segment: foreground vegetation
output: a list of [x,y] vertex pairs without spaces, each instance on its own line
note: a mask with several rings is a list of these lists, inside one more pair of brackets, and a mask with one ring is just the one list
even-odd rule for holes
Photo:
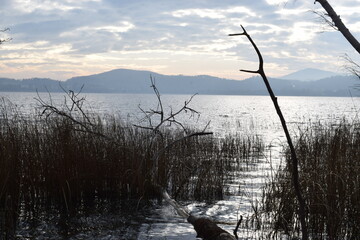
[[[264,148],[262,141],[254,136],[228,136],[224,138],[215,138],[209,135],[185,138],[183,129],[163,127],[159,130],[162,134],[155,134],[147,128],[136,127],[113,116],[99,116],[92,114],[75,114],[71,112],[64,115],[59,114],[22,116],[12,104],[4,100],[0,106],[0,235],[9,238],[13,235],[18,218],[32,218],[43,211],[66,213],[76,212],[91,207],[100,202],[107,204],[123,199],[143,200],[160,198],[159,185],[170,193],[177,200],[188,200],[210,201],[223,198],[225,186],[235,175],[231,172],[244,170],[262,157]],[[360,132],[358,123],[349,123],[344,120],[341,124],[327,125],[314,124],[305,129],[297,140],[295,145],[299,160],[300,180],[307,206],[307,223],[311,239],[356,239],[360,234],[360,150]],[[288,165],[280,168],[265,187],[261,207],[253,209],[257,228],[263,228],[267,238],[276,238],[284,234],[290,236],[301,235],[296,209],[298,204],[293,190],[289,168],[291,169],[290,153],[285,149],[285,157]]]
[[[127,124],[112,116],[100,117],[89,114],[67,115],[58,114],[28,117],[22,117],[10,103],[4,100],[1,105],[0,128],[0,204],[1,223],[2,234],[12,234],[18,215],[33,217],[39,209],[56,208],[63,212],[75,211],[80,208],[85,208],[96,200],[143,199],[159,198],[162,194],[158,192],[157,185],[161,185],[176,199],[214,200],[223,198],[224,186],[231,176],[230,172],[259,159],[263,146],[259,138],[233,136],[217,139],[211,136],[196,136],[178,141],[184,134],[183,130],[161,128],[161,137],[155,136],[152,131]],[[154,156],[157,156],[157,173],[154,178]],[[167,144],[176,142],[170,148],[164,148]]]
[[[349,123],[345,120],[340,124],[326,126],[320,125],[314,125],[307,128],[299,138],[296,145],[296,152],[300,161],[299,167],[301,184],[307,205],[307,223],[311,239],[359,239],[360,233],[360,133],[359,123]],[[298,209],[296,198],[292,186],[289,165],[279,170],[274,180],[268,184],[264,191],[263,208],[267,221],[271,222],[272,234],[284,233],[291,236],[298,235],[299,231],[299,224],[296,209]],[[286,161],[290,162],[290,153],[286,151]]]

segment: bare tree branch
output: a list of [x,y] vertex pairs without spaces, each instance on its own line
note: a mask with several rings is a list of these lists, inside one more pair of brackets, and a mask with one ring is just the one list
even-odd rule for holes
[[[152,131],[154,135],[154,140],[158,134],[163,139],[162,127],[166,125],[171,126],[179,127],[184,132],[184,136],[169,143],[157,152],[153,157],[153,174],[152,178],[155,183],[157,178],[158,172],[158,162],[161,155],[177,143],[184,140],[192,137],[206,135],[210,135],[214,133],[206,131],[208,124],[206,126],[202,131],[198,132],[191,133],[182,122],[176,119],[180,114],[185,113],[190,113],[192,118],[195,113],[199,117],[200,113],[189,106],[193,98],[196,94],[191,96],[189,100],[185,101],[183,106],[176,111],[173,111],[171,107],[169,114],[165,113],[162,102],[161,96],[155,84],[155,79],[150,75],[151,86],[156,96],[158,101],[156,110],[151,109],[148,111],[143,110],[139,105],[139,107],[145,116],[144,116],[143,120],[147,120],[148,124],[147,126],[139,125],[132,125],[134,126],[143,129]],[[160,117],[160,119],[155,126],[154,124],[153,117]]]
[[348,62],[348,65],[345,66],[346,69],[354,75],[358,77],[359,79],[360,77],[360,64],[356,63],[349,55],[345,54],[343,58]]
[[[0,39],[0,45],[5,42],[8,42],[12,40],[12,38],[7,38],[5,39]],[[0,29],[0,32],[5,32],[11,30],[8,28],[4,28],[6,29]]]
[[[144,116],[141,121],[147,120],[148,124],[147,126],[137,125],[133,125],[144,129],[151,130],[155,133],[159,133],[160,128],[167,124],[170,126],[175,125],[173,126],[180,127],[186,133],[188,133],[188,129],[179,121],[177,119],[178,116],[183,113],[190,113],[190,117],[194,117],[194,115],[200,116],[199,112],[189,106],[189,105],[196,94],[192,95],[189,100],[185,101],[183,106],[175,112],[171,107],[169,114],[168,113],[167,117],[163,107],[161,96],[155,84],[155,79],[151,77],[151,87],[156,95],[158,101],[156,110],[151,109],[147,111],[143,110],[139,105],[139,109],[143,112]],[[153,118],[157,116],[160,118],[158,124],[154,125],[154,121]]]
[[273,92],[264,70],[263,65],[264,63],[262,55],[260,51],[255,43],[252,39],[250,35],[248,34],[243,26],[241,26],[243,32],[236,34],[229,34],[229,36],[246,36],[251,43],[257,54],[259,61],[259,66],[258,70],[254,71],[250,70],[242,70],[240,71],[251,73],[258,73],[262,77],[271,98],[282,125],[291,153],[291,162],[287,162],[291,170],[292,179],[294,190],[298,200],[299,204],[299,208],[298,212],[302,229],[302,240],[308,240],[308,234],[306,222],[306,204],[304,199],[302,193],[300,185],[298,167],[298,161],[294,146],[288,130],[286,122],[279,105],[277,101],[277,98]]
[[[44,116],[46,120],[54,115],[55,116],[59,116],[63,117],[71,122],[75,124],[74,130],[80,132],[84,132],[100,136],[108,140],[113,141],[116,145],[116,141],[110,137],[102,133],[96,129],[96,126],[87,113],[84,111],[83,106],[85,99],[84,97],[79,98],[82,88],[77,94],[73,91],[67,91],[60,85],[63,91],[66,93],[64,102],[65,106],[61,107],[57,107],[53,101],[50,93],[48,90],[49,100],[45,101],[37,91],[37,98],[35,98],[39,105],[42,110],[40,115]],[[67,102],[69,98],[70,103]],[[77,115],[74,114],[76,111]]]
[[328,16],[332,19],[333,25],[340,31],[347,40],[359,54],[360,52],[360,44],[357,39],[356,39],[345,25],[338,14],[335,11],[332,7],[327,0],[315,0],[314,4],[316,4],[316,2],[320,3],[321,5],[327,13],[327,17]]
[[319,21],[322,23],[323,23],[328,26],[332,29],[338,31],[338,29],[332,21],[328,14],[325,12],[313,10],[311,10],[311,12],[318,16]]
[[239,239],[237,233],[239,227],[243,219],[242,215],[241,217],[240,215],[240,219],[239,219],[235,228],[233,232],[236,239]]

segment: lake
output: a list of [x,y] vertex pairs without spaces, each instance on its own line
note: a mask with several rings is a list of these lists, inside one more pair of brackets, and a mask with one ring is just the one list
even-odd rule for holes
[[[281,126],[272,102],[269,96],[240,96],[218,95],[195,95],[192,100],[189,106],[199,112],[201,116],[195,116],[191,119],[189,115],[183,115],[179,116],[179,120],[189,126],[194,126],[202,129],[210,121],[209,129],[217,135],[247,130],[262,135],[269,140],[283,137]],[[291,130],[296,131],[298,127],[309,122],[337,122],[345,117],[350,120],[359,118],[360,102],[360,97],[303,97],[281,96],[278,101],[285,118],[289,125]],[[80,96],[85,98],[84,108],[92,112],[100,114],[115,114],[125,121],[129,121],[134,124],[139,124],[144,115],[140,109],[147,110],[157,108],[157,100],[155,94],[109,94],[85,93]],[[48,93],[40,93],[38,97],[36,93],[0,92],[0,96],[7,98],[19,107],[21,112],[27,114],[36,112],[33,110],[40,106],[35,99],[40,97],[49,103],[50,98]],[[174,112],[183,106],[185,101],[188,101],[192,97],[189,95],[161,95],[162,103],[167,113]],[[51,101],[58,105],[64,104],[64,93],[51,93]]]
[[[188,106],[199,112],[201,116],[180,115],[178,120],[191,127],[202,129],[210,122],[209,130],[213,131],[215,136],[222,137],[228,134],[255,134],[261,136],[268,145],[276,146],[273,148],[268,148],[272,155],[271,161],[267,158],[262,159],[255,170],[241,173],[238,180],[228,185],[232,190],[241,189],[241,193],[230,196],[223,200],[210,204],[199,202],[184,203],[192,213],[214,217],[217,221],[235,224],[241,214],[245,218],[249,217],[254,203],[261,193],[261,187],[267,181],[273,167],[279,164],[279,154],[280,148],[276,148],[284,143],[285,139],[279,120],[269,96],[238,96],[196,95]],[[119,204],[119,206],[101,211],[80,215],[73,219],[74,225],[79,226],[77,230],[72,229],[70,233],[64,238],[64,227],[56,226],[50,223],[48,218],[40,217],[36,226],[32,228],[25,223],[19,223],[19,235],[23,238],[63,239],[152,239],[156,240],[165,239],[170,240],[195,239],[195,231],[185,220],[177,216],[172,208],[166,204],[158,205],[135,214],[124,210],[127,204]],[[335,123],[340,121],[345,117],[350,121],[359,118],[360,98],[341,97],[281,97],[277,98],[292,135],[297,135],[302,128],[313,123]],[[90,112],[101,114],[115,114],[125,121],[129,121],[135,124],[147,124],[141,121],[144,116],[139,107],[144,110],[157,109],[157,103],[156,96],[151,94],[92,94],[87,93],[82,95],[87,99],[83,107]],[[0,96],[7,98],[19,107],[19,111],[23,114],[35,114],[39,103],[34,99],[39,97],[34,93],[10,93],[2,92]],[[183,106],[185,101],[189,100],[191,96],[187,95],[162,95],[162,102],[167,112],[175,111]],[[56,104],[64,103],[64,93],[51,93],[51,100]],[[255,238],[257,233],[249,229],[241,229],[240,233],[243,238]],[[40,92],[40,97],[46,101],[50,101],[49,94]],[[236,225],[225,225],[221,226],[231,232]]]

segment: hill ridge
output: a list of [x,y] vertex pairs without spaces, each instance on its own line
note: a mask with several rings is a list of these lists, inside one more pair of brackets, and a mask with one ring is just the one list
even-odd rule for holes
[[[196,94],[237,95],[268,95],[262,80],[259,76],[255,76],[242,80],[235,80],[215,77],[207,75],[188,76],[186,75],[165,75],[154,72],[143,70],[134,70],[121,68],[101,73],[85,76],[80,76],[71,78],[65,81],[59,81],[46,78],[38,78],[18,80],[7,78],[0,78],[0,91],[39,91],[62,92],[62,88],[78,91],[84,86],[83,92],[110,93],[152,93],[150,86],[150,76],[154,77],[158,88],[161,94]],[[302,96],[350,96],[349,92],[359,81],[355,76],[333,76],[313,81],[287,80],[275,78],[268,78],[276,95]],[[352,96],[360,96],[360,91],[352,91]]]

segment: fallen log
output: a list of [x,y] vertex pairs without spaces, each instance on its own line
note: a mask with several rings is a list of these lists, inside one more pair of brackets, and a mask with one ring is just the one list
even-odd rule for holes
[[197,238],[201,238],[204,240],[236,240],[236,238],[232,235],[218,226],[215,222],[207,218],[201,218],[190,215],[187,219],[187,221],[193,225],[195,230],[197,233]]
[[235,240],[238,238],[236,238],[232,235],[218,226],[215,222],[207,218],[203,218],[194,216],[189,214],[187,210],[178,204],[175,200],[170,197],[168,193],[164,190],[162,192],[163,199],[167,202],[172,206],[173,206],[179,215],[185,218],[187,218],[187,221],[192,224],[194,228],[197,233],[197,238],[201,238],[204,240]]

